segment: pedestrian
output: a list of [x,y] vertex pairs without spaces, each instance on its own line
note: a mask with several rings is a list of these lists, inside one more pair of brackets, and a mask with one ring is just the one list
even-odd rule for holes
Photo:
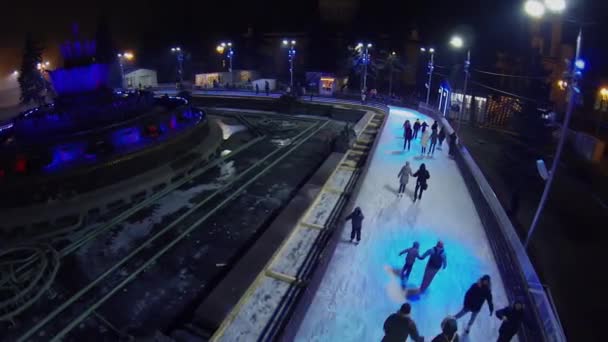
[[457,137],[455,132],[453,132],[449,137],[449,156],[453,158],[456,152],[456,143]]
[[412,175],[412,169],[411,169],[409,161],[406,161],[405,165],[403,166],[398,174],[398,176],[400,184],[398,192],[398,197],[402,197],[404,192],[406,188],[406,186],[409,180],[409,176]]
[[364,89],[362,89],[361,94],[361,100],[362,104],[365,104],[366,102],[366,95],[367,97],[366,90]]
[[269,83],[266,79],[265,81],[265,91],[267,96],[271,95],[270,94],[270,88]]
[[[424,163],[422,163],[419,168],[412,176],[417,178],[414,195],[414,197],[413,201],[416,202],[416,199],[421,199],[422,193],[424,191],[428,188],[427,180],[431,177],[429,173],[426,169],[426,167]],[[421,191],[418,193],[419,189]]]
[[441,324],[441,328],[442,332],[434,338],[431,342],[459,342],[459,337],[457,333],[457,322],[455,318],[450,315],[443,320]]
[[411,141],[413,138],[413,131],[410,123],[408,119],[404,125],[404,145],[403,150],[405,151],[407,145],[407,150],[409,151],[411,147]]
[[425,132],[427,127],[428,127],[428,123],[427,125],[426,121],[424,121],[421,126],[421,132],[423,133]]
[[362,223],[364,216],[360,208],[361,207],[356,207],[352,213],[345,218],[346,221],[351,220],[351,235],[350,242],[352,243],[356,237],[356,245],[360,242],[361,237],[361,233]]
[[419,252],[419,244],[416,240],[411,247],[404,250],[399,253],[399,256],[406,254],[405,263],[401,271],[400,276],[403,284],[405,284],[409,278],[411,272],[416,259],[420,257]]
[[461,311],[455,315],[456,320],[470,312],[471,314],[468,324],[465,330],[465,334],[469,333],[470,329],[481,309],[484,302],[487,301],[490,312],[490,316],[492,315],[494,310],[492,298],[491,285],[491,277],[487,274],[483,276],[469,288],[465,295],[463,307]]
[[502,323],[499,329],[499,336],[497,342],[509,342],[517,333],[522,322],[524,318],[524,305],[522,301],[516,299],[512,305],[496,311],[496,317],[502,321]]
[[428,155],[432,156],[433,155],[437,144],[438,136],[437,130],[433,130],[431,131],[430,140],[430,146],[428,151]]
[[438,271],[442,268],[445,269],[447,266],[447,258],[442,241],[438,241],[435,247],[433,247],[425,252],[419,259],[423,260],[427,257],[429,257],[429,261],[427,263],[422,281],[419,292],[423,292],[429,287]]
[[257,82],[255,85],[255,94],[258,95],[259,93],[259,86]]
[[424,156],[427,150],[427,148],[429,140],[430,135],[428,131],[424,131],[423,129],[421,136],[421,155]]
[[409,303],[404,303],[397,312],[390,315],[385,321],[383,326],[385,335],[382,340],[382,342],[405,342],[409,337],[416,342],[423,342],[424,338],[420,336],[415,323],[410,316],[411,311],[411,307]]
[[446,137],[445,132],[445,128],[441,128],[438,135],[438,143],[439,141],[438,149],[441,150],[442,150],[442,145],[445,138]]
[[413,126],[414,133],[413,137],[414,139],[417,138],[418,134],[418,132],[420,129],[421,125],[419,119],[416,119],[416,120]]
[[431,127],[431,130],[437,133],[438,129],[438,121],[437,123],[436,119]]

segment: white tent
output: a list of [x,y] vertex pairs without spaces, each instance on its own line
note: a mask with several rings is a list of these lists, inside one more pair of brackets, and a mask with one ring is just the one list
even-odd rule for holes
[[141,88],[156,87],[158,84],[157,79],[157,75],[156,71],[148,69],[137,69],[130,72],[125,75],[125,79],[126,87],[131,88]]

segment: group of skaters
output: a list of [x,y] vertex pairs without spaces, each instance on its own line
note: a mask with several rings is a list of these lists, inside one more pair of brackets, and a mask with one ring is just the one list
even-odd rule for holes
[[411,151],[411,141],[420,137],[421,151],[421,157],[426,155],[430,157],[434,155],[435,149],[441,150],[441,147],[446,137],[445,127],[439,130],[437,120],[430,127],[430,132],[428,128],[429,126],[424,120],[422,124],[418,118],[412,126],[410,120],[406,120],[403,126],[403,133],[404,141],[403,150]]
[[[468,334],[484,303],[488,303],[490,317],[494,314],[494,306],[492,297],[491,276],[484,275],[473,283],[465,294],[462,308],[458,313],[446,317],[441,323],[441,333],[431,340],[434,342],[455,342],[459,340],[457,320],[468,314],[471,315],[463,333]],[[405,263],[400,274],[403,286],[405,286],[416,260],[423,260],[429,257],[420,287],[409,291],[408,295],[422,293],[430,286],[436,274],[447,267],[447,259],[442,240],[420,256],[420,246],[418,242],[414,242],[412,246],[400,252],[399,256],[405,255]],[[418,342],[425,341],[419,333],[415,323],[411,316],[411,307],[409,303],[404,303],[396,313],[392,314],[385,320],[384,327],[385,335],[382,342],[405,342],[409,336],[413,340]],[[499,331],[498,342],[508,342],[515,336],[524,318],[524,304],[522,300],[515,300],[512,304],[496,311],[496,318],[502,321]]]

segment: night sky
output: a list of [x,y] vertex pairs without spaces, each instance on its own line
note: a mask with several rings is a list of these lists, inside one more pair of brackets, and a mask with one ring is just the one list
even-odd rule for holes
[[[169,46],[177,44],[187,47],[195,55],[200,51],[211,51],[218,40],[241,35],[250,27],[257,32],[312,32],[334,34],[340,31],[353,40],[366,39],[372,40],[379,35],[400,36],[414,28],[418,29],[422,42],[447,50],[447,42],[452,32],[467,32],[473,42],[473,53],[479,64],[490,64],[496,50],[517,51],[528,46],[529,19],[523,14],[520,0],[402,1],[369,0],[265,1],[100,1],[53,1],[49,2],[22,0],[6,2],[0,14],[0,74],[6,74],[18,67],[25,33],[29,31],[46,47],[44,58],[58,65],[57,44],[69,38],[72,24],[77,22],[84,37],[92,37],[97,19],[102,14],[108,15],[113,36],[118,49],[144,50],[147,54],[166,51]],[[606,67],[595,62],[608,59],[607,47],[599,41],[608,31],[604,22],[586,30],[586,51],[590,56],[592,70],[606,74]],[[600,22],[602,14],[608,13],[608,0],[569,0],[568,15]],[[567,24],[564,31],[566,40],[574,40],[576,26]],[[200,52],[198,58],[205,57]]]

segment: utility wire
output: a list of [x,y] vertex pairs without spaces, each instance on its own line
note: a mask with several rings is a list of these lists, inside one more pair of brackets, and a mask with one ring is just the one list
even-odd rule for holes
[[548,77],[538,76],[532,76],[518,75],[506,74],[491,72],[482,70],[474,69],[473,70],[474,72],[496,76],[505,77],[515,78],[530,79],[542,80],[547,78]]
[[513,93],[509,92],[480,83],[473,80],[469,79],[470,82],[478,86],[500,93],[508,95],[512,97],[514,97],[519,98],[524,100],[538,103],[542,101],[539,101],[539,100],[527,97]]

